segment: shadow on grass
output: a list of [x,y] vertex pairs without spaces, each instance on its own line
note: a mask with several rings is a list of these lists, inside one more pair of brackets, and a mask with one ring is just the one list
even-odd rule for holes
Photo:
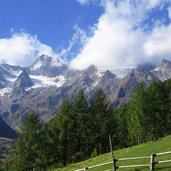
[[156,170],[160,170],[167,169],[171,170],[171,165],[167,166],[165,166],[161,167],[163,166],[156,168],[154,169]]

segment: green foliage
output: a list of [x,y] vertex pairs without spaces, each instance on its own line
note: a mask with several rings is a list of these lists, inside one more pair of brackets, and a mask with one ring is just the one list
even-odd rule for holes
[[90,118],[89,109],[87,99],[85,95],[83,90],[80,90],[77,95],[75,103],[73,105],[73,111],[75,118],[75,126],[74,124],[75,130],[75,136],[77,137],[75,143],[75,155],[73,159],[74,161],[78,161],[82,160],[86,158],[86,155],[90,155],[91,152],[90,139],[89,140],[90,134],[91,132],[89,128],[90,128],[89,122]]
[[126,105],[124,106],[123,106],[119,108],[114,109],[114,111],[113,115],[116,125],[116,129],[114,133],[113,138],[114,143],[113,144],[116,150],[117,147],[118,148],[128,147],[130,144],[129,145],[130,140],[128,128],[128,111],[127,113],[128,109],[128,106]]
[[131,145],[134,144],[145,142],[150,140],[154,140],[169,134],[170,133],[171,133],[170,125],[171,121],[171,97],[171,81],[169,80],[164,82],[158,81],[153,82],[151,85],[146,88],[142,85],[139,86],[135,94],[130,102],[128,106],[128,113],[129,117],[128,121],[129,129],[129,135],[131,139]]
[[28,170],[28,171],[33,169],[33,167],[37,169],[36,170],[42,169],[46,170],[47,165],[48,161],[47,152],[46,150],[48,146],[46,142],[46,128],[40,121],[37,115],[33,113],[31,113],[26,119],[21,130],[21,134],[19,136],[17,140],[15,149],[14,158],[10,168],[12,168],[11,170],[21,171],[22,170]]
[[72,143],[69,142],[72,142],[72,134],[71,130],[73,129],[73,122],[71,110],[72,110],[72,105],[69,101],[65,101],[61,106],[58,114],[49,124],[49,135],[50,143],[52,151],[52,155],[50,156],[52,164],[56,163],[58,165],[64,165],[64,166],[71,161],[72,155]]
[[56,146],[56,150],[53,154],[54,156],[58,156],[56,162],[58,166],[65,165],[70,163],[84,160],[93,155],[98,155],[105,152],[109,151],[109,146],[107,146],[108,142],[108,138],[109,134],[114,135],[113,131],[116,126],[113,115],[113,110],[110,104],[106,99],[104,92],[100,88],[95,94],[91,101],[88,101],[85,95],[83,90],[80,90],[77,95],[75,102],[66,101],[62,104],[60,109],[56,117],[51,121],[49,125],[50,139],[53,146]]
[[91,102],[90,113],[91,113],[92,121],[91,126],[92,132],[92,136],[94,139],[94,144],[98,155],[105,152],[109,151],[109,147],[105,145],[108,144],[109,140],[109,134],[111,134],[112,135],[115,130],[116,124],[115,126],[115,121],[112,114],[113,114],[112,107],[109,102],[108,102],[104,93],[102,89],[99,89],[96,93],[94,97]]
[[97,90],[97,91],[92,98],[88,100],[83,90],[80,90],[77,95],[75,101],[67,100],[69,101],[64,101],[56,115],[48,124],[45,124],[40,121],[37,115],[33,113],[28,116],[24,123],[17,141],[13,160],[9,165],[9,169],[18,171],[25,170],[32,170],[34,164],[36,170],[45,170],[49,167],[60,167],[65,166],[71,163],[81,161],[93,156],[96,156],[109,151],[109,133],[111,136],[114,149],[121,148],[143,143],[150,140],[155,140],[171,133],[171,80],[169,80],[164,82],[156,81],[146,88],[141,83],[137,88],[137,90],[128,105],[117,108],[113,108],[109,101],[107,99],[102,89]]
[[141,83],[137,88],[137,90],[134,95],[128,106],[128,127],[129,133],[131,144],[138,144],[143,142],[143,139],[145,132],[143,129],[144,121],[143,123],[144,115],[143,117],[146,106],[144,99],[145,95],[145,87]]

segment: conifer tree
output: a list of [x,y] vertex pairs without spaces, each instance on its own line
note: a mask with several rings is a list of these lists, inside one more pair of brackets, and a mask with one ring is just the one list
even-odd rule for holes
[[128,106],[128,127],[130,139],[130,145],[134,144],[138,144],[143,142],[144,140],[144,135],[145,133],[143,128],[144,122],[145,117],[144,114],[146,108],[145,99],[145,88],[143,84],[140,84],[137,88],[137,89],[130,102]]
[[146,90],[146,105],[148,106],[146,110],[145,116],[146,128],[146,132],[148,132],[149,139],[152,140],[150,139],[154,140],[164,136],[167,131],[166,127],[168,120],[167,121],[169,109],[168,93],[168,91],[166,87],[165,88],[165,83],[164,83],[160,81],[154,81]]
[[[59,166],[61,163],[64,167],[65,166],[69,163],[73,162],[73,160],[75,153],[76,133],[78,131],[75,126],[76,124],[76,116],[74,115],[73,108],[73,104],[69,101],[64,101],[61,106],[56,116],[50,123],[49,127],[49,131],[50,139],[52,147],[54,147],[55,151],[53,156],[52,161],[56,161],[56,164],[57,162]],[[56,156],[56,160],[55,159]]]
[[14,159],[13,163],[14,163],[13,167],[14,167],[16,171],[26,170],[27,171],[34,169],[32,168],[34,167],[38,169],[39,168],[45,169],[47,168],[42,168],[41,164],[42,146],[42,124],[39,119],[37,115],[35,113],[31,113],[26,119],[21,129],[21,133],[18,138],[16,144]]
[[114,133],[114,137],[113,135],[114,141],[114,147],[119,148],[128,147],[129,145],[130,140],[128,132],[128,111],[127,113],[128,108],[126,104],[125,106],[122,106],[118,108],[114,108],[113,116],[116,124],[116,131]]
[[91,155],[92,148],[91,135],[91,130],[90,128],[91,124],[91,120],[89,112],[89,107],[87,99],[84,93],[83,89],[82,89],[78,92],[74,105],[74,112],[76,119],[76,123],[75,127],[77,128],[76,134],[77,140],[76,145],[76,149],[75,160],[78,161],[85,159],[89,156]]
[[98,156],[101,153],[107,152],[109,149],[107,143],[108,145],[108,138],[109,134],[111,134],[116,130],[114,130],[116,125],[115,124],[115,123],[112,119],[112,109],[111,105],[107,100],[105,95],[102,89],[99,89],[95,94],[91,102],[91,110],[90,110],[92,118],[92,125],[93,135],[95,147]]

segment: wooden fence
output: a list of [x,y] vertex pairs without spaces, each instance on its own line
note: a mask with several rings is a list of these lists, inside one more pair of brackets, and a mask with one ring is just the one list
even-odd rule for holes
[[[106,165],[113,164],[113,168],[108,170],[104,170],[107,171],[116,171],[117,169],[132,168],[149,167],[150,171],[154,171],[155,169],[155,165],[160,164],[168,163],[171,162],[171,160],[155,161],[156,157],[160,156],[167,155],[171,154],[171,151],[167,151],[169,152],[165,152],[154,154],[149,155],[151,156],[134,157],[130,158],[123,158],[117,159],[113,158],[113,161],[92,166],[81,168],[83,169],[74,170],[77,171],[85,171],[95,168],[101,167]],[[143,159],[148,159],[151,161],[147,164],[131,165],[121,166],[117,165],[117,162],[120,161],[137,160],[140,160]]]

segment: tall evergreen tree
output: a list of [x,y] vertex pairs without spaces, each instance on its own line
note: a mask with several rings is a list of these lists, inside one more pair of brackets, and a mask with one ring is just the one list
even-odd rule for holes
[[[52,160],[57,162],[59,166],[61,163],[64,167],[65,166],[69,163],[73,162],[73,158],[75,153],[76,135],[77,130],[75,126],[76,124],[76,116],[74,115],[73,108],[73,104],[69,101],[64,101],[61,106],[59,112],[58,112],[56,117],[50,122],[49,128],[49,132],[51,144],[54,148],[55,149],[54,154],[54,156],[52,156]],[[56,161],[55,158],[54,158],[56,155]]]
[[167,131],[166,127],[168,120],[167,121],[169,109],[168,96],[168,91],[166,87],[165,89],[165,83],[164,83],[160,81],[155,81],[157,82],[153,82],[146,90],[146,103],[148,107],[146,110],[145,116],[146,124],[146,132],[148,132],[149,139],[157,139],[160,137],[164,136]]
[[83,90],[82,88],[78,93],[76,99],[76,100],[74,104],[74,112],[76,119],[76,123],[75,127],[77,128],[76,137],[77,137],[76,148],[75,160],[78,161],[82,160],[90,156],[92,150],[91,137],[91,132],[90,127],[91,123],[89,111],[88,102]]
[[54,166],[59,166],[63,165],[61,164],[62,162],[59,145],[60,144],[59,141],[59,124],[58,117],[56,116],[49,122],[48,131],[48,138],[50,147],[49,151],[51,152],[51,156],[50,154],[49,159],[50,165],[56,167]]
[[[45,136],[44,134],[42,135],[42,124],[39,119],[37,115],[33,113],[31,113],[26,119],[21,130],[21,133],[18,138],[16,144],[15,152],[14,157],[14,163],[13,167],[16,168],[13,170],[20,171],[24,170],[26,171],[28,170],[29,171],[33,169],[34,166],[36,169],[37,170],[41,168],[43,171],[43,169],[46,170],[46,166],[43,168],[41,164],[42,154],[43,149],[42,148],[42,143],[44,143],[42,140],[42,136]],[[44,161],[45,163],[43,164],[46,164],[46,161]]]
[[129,139],[128,128],[128,114],[127,110],[128,110],[127,104],[126,106],[122,106],[118,108],[114,108],[114,111],[113,116],[117,127],[116,131],[115,131],[113,136],[114,140],[114,147],[119,148],[127,147],[131,144],[129,144],[130,137]]
[[166,94],[167,92],[167,99],[166,108],[168,109],[167,112],[167,119],[166,117],[167,123],[167,124],[166,128],[167,126],[166,130],[167,129],[166,133],[167,135],[171,133],[171,79],[170,79],[166,81],[165,82],[165,87],[167,90]]
[[131,100],[128,106],[129,116],[129,135],[131,139],[132,144],[140,143],[145,141],[158,139],[158,138],[168,134],[168,133],[170,129],[171,117],[170,113],[171,107],[171,90],[170,92],[171,85],[170,81],[160,82],[162,81],[156,81],[146,88],[146,89],[141,85],[140,84],[135,94]]
[[128,116],[129,114],[128,123],[128,127],[130,139],[130,145],[134,144],[138,144],[143,142],[144,141],[144,134],[145,134],[143,125],[145,124],[144,121],[144,113],[146,108],[145,99],[145,88],[143,84],[140,84],[137,88],[137,89],[130,102],[128,106]]
[[93,134],[92,135],[94,139],[95,148],[98,156],[101,153],[107,152],[109,149],[107,143],[108,145],[108,136],[114,132],[115,126],[116,126],[114,121],[112,119],[112,108],[111,104],[107,101],[106,97],[102,89],[99,89],[95,94],[91,102],[91,108],[90,110],[92,118],[92,125],[91,129],[93,130]]

